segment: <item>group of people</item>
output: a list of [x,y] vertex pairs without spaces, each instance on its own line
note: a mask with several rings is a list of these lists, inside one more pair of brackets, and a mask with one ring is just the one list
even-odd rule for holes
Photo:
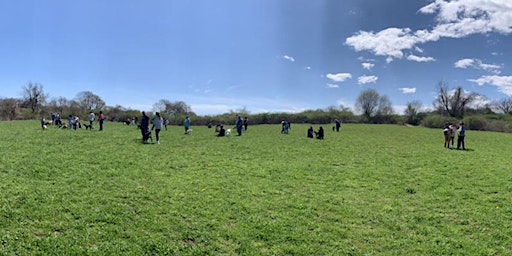
[[[70,114],[67,119],[67,124],[63,123],[61,118],[60,113],[51,113],[51,121],[48,123],[44,117],[41,118],[41,125],[43,129],[47,129],[47,125],[55,125],[61,128],[67,128],[72,130],[76,130],[82,127],[79,116]],[[88,116],[89,125],[85,123],[86,129],[93,129],[93,124],[96,118],[95,112],[91,111]],[[105,118],[105,116],[101,110],[98,117],[99,127],[99,131],[102,131]]]
[[453,123],[449,123],[443,128],[444,142],[444,147],[450,149],[454,147],[455,134],[457,133],[457,145],[456,149],[463,150],[465,150],[465,140],[464,142],[465,137],[466,129],[463,122],[460,122],[458,127],[454,124]]
[[310,138],[314,138],[316,136],[317,139],[319,139],[323,140],[324,138],[324,130],[322,126],[320,126],[318,131],[314,131],[312,126],[311,125],[307,131],[307,137]]

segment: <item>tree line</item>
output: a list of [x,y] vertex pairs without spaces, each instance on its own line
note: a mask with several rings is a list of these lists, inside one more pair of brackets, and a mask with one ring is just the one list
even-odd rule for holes
[[[164,98],[153,104],[153,111],[158,112],[173,125],[181,125],[186,116],[191,116],[195,125],[218,124],[216,123],[229,124],[234,123],[234,118],[236,114],[248,117],[251,124],[277,124],[284,120],[295,123],[328,124],[337,119],[345,123],[403,124],[414,125],[421,125],[433,128],[441,128],[447,123],[465,120],[468,129],[512,132],[512,97],[507,98],[484,104],[474,104],[484,96],[473,93],[468,93],[460,87],[452,88],[446,83],[441,81],[436,88],[437,96],[432,104],[432,108],[424,108],[421,101],[409,101],[403,114],[394,112],[391,100],[385,95],[380,95],[375,89],[368,89],[361,92],[357,99],[354,107],[356,112],[361,114],[355,114],[350,108],[343,106],[330,106],[324,109],[308,110],[298,113],[264,113],[252,114],[244,108],[213,116],[208,115],[200,116],[195,114],[190,106],[182,101],[171,101]],[[22,88],[22,98],[0,98],[0,119],[8,120],[38,119],[56,112],[64,116],[71,114],[86,117],[89,112],[96,112],[103,111],[109,121],[118,122],[123,122],[140,116],[140,110],[126,108],[122,106],[108,106],[102,98],[90,91],[79,92],[74,98],[70,99],[63,97],[52,98],[45,92],[42,84],[30,82]]]

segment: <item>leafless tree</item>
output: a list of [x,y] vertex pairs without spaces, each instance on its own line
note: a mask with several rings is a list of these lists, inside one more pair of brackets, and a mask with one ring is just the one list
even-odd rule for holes
[[93,110],[100,110],[104,108],[105,107],[105,103],[101,98],[100,96],[96,95],[89,91],[83,91],[78,93],[75,99],[79,104],[83,112],[84,111],[85,112]]
[[181,101],[173,102],[170,101],[165,99],[162,99],[153,105],[153,110],[169,116],[184,115],[195,115],[192,111],[190,106],[188,106],[185,102]]
[[512,115],[512,97],[508,97],[495,102],[494,104],[497,109],[502,112],[506,114]]
[[437,92],[438,96],[434,102],[434,107],[442,113],[447,114],[452,117],[463,118],[465,113],[466,107],[477,98],[478,94],[474,93],[465,93],[461,86],[453,90],[450,90],[449,85],[443,82],[439,82],[437,88]]
[[44,105],[46,98],[49,96],[45,94],[43,89],[43,85],[36,83],[29,82],[28,85],[27,85],[23,87],[23,91],[24,105],[28,107],[34,112],[40,108],[43,103]]
[[377,113],[377,109],[379,105],[379,99],[380,97],[376,90],[370,89],[366,89],[368,90],[363,91],[358,97],[355,104],[355,109],[363,114],[365,117],[369,119]]
[[393,114],[392,102],[389,99],[386,95],[384,95],[379,97],[377,112],[379,115],[383,116],[387,116]]
[[11,120],[15,119],[16,116],[19,109],[19,101],[18,99],[10,98],[6,98],[4,99],[0,99],[0,116],[5,119],[7,120]]

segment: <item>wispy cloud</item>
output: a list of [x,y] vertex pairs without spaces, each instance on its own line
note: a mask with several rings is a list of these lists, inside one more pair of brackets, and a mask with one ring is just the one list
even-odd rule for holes
[[326,86],[326,88],[332,88],[330,89],[335,88],[339,88],[339,85],[335,84],[327,83]]
[[422,57],[414,55],[410,54],[412,55],[408,55],[407,58],[409,60],[419,62],[430,62],[435,61],[435,58],[431,57]]
[[305,67],[304,68],[304,69],[309,70],[311,70],[311,67],[309,66]]
[[335,82],[342,82],[346,80],[347,79],[352,78],[352,75],[349,73],[341,73],[333,74],[329,73],[325,76],[329,79]]
[[477,79],[469,79],[468,81],[476,83],[480,86],[482,86],[486,84],[489,84],[498,87],[499,90],[505,94],[509,96],[512,96],[512,76],[500,76],[494,75],[492,76],[483,76]]
[[477,59],[462,59],[454,63],[454,67],[463,69],[471,67],[477,69],[479,69],[496,74],[500,74],[501,72],[501,67],[500,65],[490,64],[483,63],[481,60]]
[[410,88],[404,87],[406,88],[399,88],[400,91],[404,94],[414,94],[416,92],[416,88]]
[[292,57],[288,55],[284,55],[283,58],[292,62],[295,62],[295,58]]
[[358,77],[358,84],[362,85],[365,84],[372,83],[376,83],[378,79],[378,77],[376,76],[370,75],[372,76],[362,76]]
[[375,65],[375,64],[367,62],[363,62],[365,63],[361,63],[363,68],[364,69],[371,70]]
[[[404,57],[404,50],[418,49],[417,45],[429,42],[434,42],[444,38],[461,38],[475,34],[485,34],[493,32],[504,34],[508,34],[512,33],[512,17],[510,14],[512,11],[512,2],[501,0],[477,0],[465,1],[436,0],[418,10],[423,14],[435,14],[437,23],[433,28],[413,31],[409,28],[398,28],[392,27],[376,32],[360,31],[345,40],[345,44],[354,48],[355,51],[369,51],[378,56],[385,56],[388,63],[393,59],[400,59]],[[411,60],[415,61],[415,57]]]

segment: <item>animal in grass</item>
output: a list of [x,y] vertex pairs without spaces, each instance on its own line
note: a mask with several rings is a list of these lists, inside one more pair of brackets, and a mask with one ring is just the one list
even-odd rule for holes
[[151,131],[147,131],[144,136],[143,138],[143,142],[144,140],[146,144],[148,140],[152,140],[150,141],[153,142],[152,134]]
[[186,130],[186,134],[189,135],[192,133],[192,128],[191,130],[190,128]]
[[42,129],[45,130],[47,129],[47,125],[46,124],[42,126]]
[[85,124],[84,122],[85,129],[88,130],[92,130],[93,129],[92,125],[88,124]]
[[225,133],[226,136],[230,136],[231,134],[231,129],[227,129]]

